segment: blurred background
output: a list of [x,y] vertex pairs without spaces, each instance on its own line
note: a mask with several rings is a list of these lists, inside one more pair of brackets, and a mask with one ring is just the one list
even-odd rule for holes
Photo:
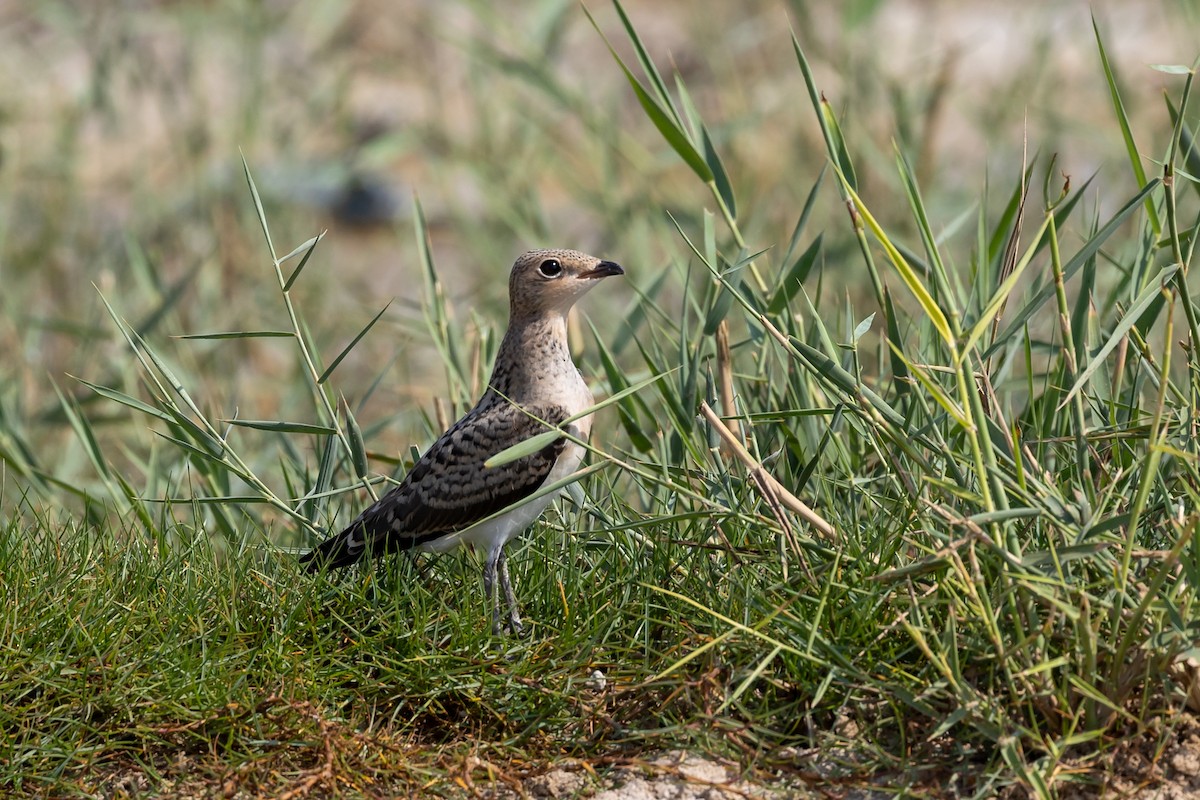
[[[382,380],[358,418],[378,423],[370,447],[395,452],[425,439],[433,398],[447,395],[439,358],[429,339],[412,213],[418,200],[429,222],[432,250],[450,306],[467,327],[503,328],[507,271],[516,254],[537,246],[585,249],[626,265],[629,283],[606,285],[582,309],[607,338],[636,293],[664,270],[684,270],[689,254],[667,212],[693,231],[711,197],[653,129],[602,38],[576,0],[500,4],[440,0],[263,2],[9,2],[0,3],[0,435],[6,453],[26,446],[53,475],[88,474],[87,460],[65,421],[55,387],[85,404],[98,432],[131,449],[147,426],[97,399],[71,375],[137,393],[135,363],[100,297],[194,375],[205,375],[201,402],[229,417],[301,420],[311,414],[309,395],[286,388],[297,379],[291,347],[276,340],[185,341],[168,338],[193,332],[288,328],[270,259],[242,170],[243,155],[257,182],[279,254],[328,229],[293,294],[328,361],[392,298],[396,301],[338,371],[338,390],[354,399]],[[1192,63],[1200,14],[1192,1],[997,3],[948,0],[702,3],[630,1],[625,9],[664,75],[679,72],[713,133],[739,196],[739,221],[752,251],[784,246],[826,158],[788,32],[794,31],[855,149],[863,198],[895,196],[894,146],[913,162],[937,229],[963,212],[994,181],[998,207],[1020,173],[1024,150],[1081,183],[1099,172],[1091,198],[1098,213],[1134,189],[1098,58],[1091,14],[1101,29],[1138,141],[1163,141],[1170,124],[1161,89],[1182,79],[1150,68],[1150,64]],[[809,230],[825,230],[824,292],[858,291],[866,277],[850,250],[851,236],[832,181],[824,182]],[[594,0],[586,5],[620,57],[637,65],[613,6]],[[907,211],[898,206],[888,223],[904,229]],[[10,474],[4,491],[21,490]]]

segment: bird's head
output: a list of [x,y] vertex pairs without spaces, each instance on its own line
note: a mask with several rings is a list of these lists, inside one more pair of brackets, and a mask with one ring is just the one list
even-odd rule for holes
[[526,252],[515,261],[510,277],[510,309],[512,319],[557,312],[565,316],[578,299],[605,277],[624,274],[622,267],[611,261],[604,260],[573,250],[553,249]]

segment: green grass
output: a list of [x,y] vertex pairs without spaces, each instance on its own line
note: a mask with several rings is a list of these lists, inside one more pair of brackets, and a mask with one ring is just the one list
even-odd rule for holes
[[[904,139],[891,152],[853,136],[854,112],[826,99],[802,36],[792,39],[787,87],[824,150],[786,202],[741,171],[735,143],[762,120],[714,113],[715,88],[658,71],[668,58],[642,39],[637,9],[593,9],[612,75],[624,83],[609,116],[546,65],[574,11],[547,7],[543,26],[508,50],[474,39],[476,141],[447,143],[431,184],[465,171],[488,196],[484,213],[434,213],[414,202],[409,230],[388,233],[415,277],[392,305],[369,280],[350,311],[338,302],[356,281],[339,273],[338,242],[362,234],[338,228],[321,238],[266,190],[251,153],[237,181],[196,189],[198,201],[228,203],[208,250],[189,263],[174,253],[205,215],[150,223],[111,246],[76,231],[106,269],[95,301],[14,334],[25,351],[71,343],[79,357],[37,392],[0,388],[0,576],[0,786],[17,793],[106,794],[136,775],[161,793],[188,781],[255,792],[454,793],[458,771],[496,782],[485,763],[526,772],[567,756],[595,760],[678,746],[718,752],[765,771],[796,767],[787,747],[852,747],[848,776],[936,794],[952,772],[980,797],[1010,785],[1048,797],[1070,782],[1102,781],[1118,743],[1166,737],[1183,704],[1174,663],[1196,643],[1199,356],[1187,343],[1200,340],[1187,274],[1199,225],[1189,70],[1166,69],[1167,103],[1149,137],[1128,116],[1118,73],[1100,45],[1096,79],[1112,100],[1098,124],[1121,144],[1114,169],[1067,181],[1050,155],[989,181],[968,205],[917,177],[921,144]],[[502,305],[468,313],[467,273],[444,263],[483,263],[493,304],[516,241],[546,244],[558,218],[531,187],[550,176],[599,231],[587,246],[626,265],[628,281],[604,285],[615,312],[586,300],[579,342],[601,398],[588,475],[511,550],[515,586],[534,628],[527,640],[490,637],[474,556],[394,559],[340,576],[307,577],[294,558],[403,472],[423,446],[480,391],[502,327]],[[574,150],[539,132],[554,118],[569,120],[583,138]],[[43,246],[12,231],[8,256],[30,265]],[[270,85],[246,96],[243,134],[258,139],[249,117]],[[515,121],[497,110],[520,98],[529,115]],[[641,175],[656,164],[672,189]]]

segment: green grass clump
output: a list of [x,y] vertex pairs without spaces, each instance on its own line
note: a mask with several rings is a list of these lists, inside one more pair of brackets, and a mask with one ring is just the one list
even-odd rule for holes
[[[411,238],[421,289],[333,322],[325,316],[332,235],[281,246],[273,208],[247,166],[243,224],[265,238],[260,270],[238,287],[256,301],[210,325],[181,305],[191,281],[217,280],[199,267],[171,284],[132,242],[126,252],[153,291],[146,302],[100,286],[104,330],[114,332],[103,371],[64,387],[38,416],[0,390],[0,455],[6,470],[1,555],[0,786],[19,792],[114,792],[135,774],[163,791],[186,776],[256,792],[430,792],[452,772],[679,746],[709,749],[767,768],[793,766],[787,747],[843,748],[851,776],[934,790],[953,771],[980,797],[1012,784],[1047,797],[1068,780],[1101,780],[1117,743],[1165,736],[1182,705],[1177,661],[1195,646],[1200,373],[1198,314],[1187,283],[1200,216],[1189,100],[1194,70],[1167,66],[1169,133],[1142,158],[1097,26],[1101,70],[1135,186],[1125,197],[1058,173],[1054,156],[1038,156],[945,220],[928,204],[907,144],[862,156],[795,37],[792,92],[810,102],[827,161],[780,229],[729,156],[736,133],[711,114],[679,73],[668,78],[620,4],[606,43],[647,127],[635,146],[533,59],[482,49],[481,62],[520,75],[524,91],[572,117],[615,165],[679,162],[673,180],[698,180],[705,198],[677,202],[648,229],[673,245],[629,245],[627,305],[588,324],[583,362],[602,399],[587,471],[512,553],[514,580],[535,630],[527,641],[490,637],[473,555],[391,560],[340,576],[304,576],[294,557],[405,473],[421,446],[479,393],[499,337],[499,316],[459,317],[426,208],[414,202]],[[440,389],[402,420],[413,435],[397,446],[381,403],[407,341],[432,341]],[[247,376],[225,382],[243,357],[271,367],[276,398],[241,407]],[[646,209],[603,195],[590,208],[616,231]],[[71,457],[49,462],[35,444],[48,426]],[[891,162],[893,177],[866,181],[863,160]],[[506,209],[531,231],[546,223],[536,209]]]

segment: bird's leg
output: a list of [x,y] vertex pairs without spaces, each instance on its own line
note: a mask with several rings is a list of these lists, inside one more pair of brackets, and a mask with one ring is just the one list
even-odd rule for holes
[[[512,632],[520,637],[524,631],[515,594],[511,584],[506,553],[501,549],[498,558],[498,567],[501,587],[509,610],[509,621]],[[497,620],[499,611],[497,607]]]
[[412,568],[416,575],[416,579],[425,584],[428,588],[432,588],[429,579],[428,560],[423,564],[416,550],[410,549],[411,550],[402,551],[407,558]]
[[366,587],[364,596],[374,605],[378,599],[378,593],[377,589],[378,581],[378,568],[374,559],[359,561],[364,578],[364,582]]
[[492,612],[493,626],[493,635],[499,635],[502,631],[499,603],[496,598],[495,585],[498,558],[502,555],[502,552],[493,551],[488,553],[483,570],[483,578],[486,602]]

